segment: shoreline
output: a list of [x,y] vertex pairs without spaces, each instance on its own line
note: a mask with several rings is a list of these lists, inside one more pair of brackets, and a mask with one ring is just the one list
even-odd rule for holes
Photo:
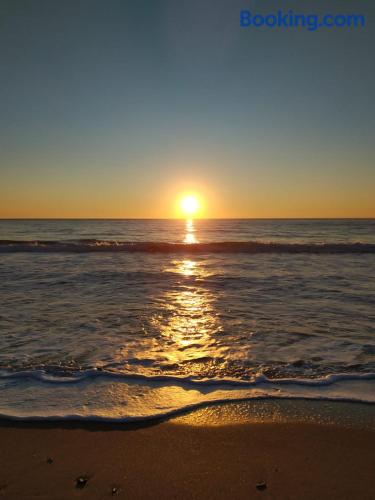
[[250,498],[305,499],[328,498],[369,499],[374,497],[373,471],[375,467],[375,406],[351,403],[291,401],[211,405],[169,419],[128,423],[110,423],[71,421],[36,422],[0,420],[0,498],[15,499],[126,498]]
[[245,398],[204,401],[164,413],[137,417],[85,416],[81,415],[53,416],[27,416],[0,414],[0,427],[18,425],[28,427],[72,427],[85,429],[91,426],[122,428],[129,426],[143,427],[167,422],[184,423],[191,425],[230,425],[256,423],[301,423],[332,424],[346,427],[375,428],[375,403],[370,401],[343,399],[318,399],[306,397],[289,397],[265,396],[254,398]]

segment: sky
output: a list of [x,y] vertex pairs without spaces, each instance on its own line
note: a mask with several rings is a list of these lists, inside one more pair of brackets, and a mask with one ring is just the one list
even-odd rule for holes
[[[339,1],[329,0],[107,0],[2,0],[0,4],[0,218],[153,218],[178,216],[177,203],[183,193],[198,193],[202,204],[201,217],[375,217],[375,112],[374,105],[375,71],[374,0]],[[308,13],[358,13],[366,15],[365,29],[322,29],[315,31],[277,28],[241,28],[239,22],[240,9],[267,14],[278,10]]]

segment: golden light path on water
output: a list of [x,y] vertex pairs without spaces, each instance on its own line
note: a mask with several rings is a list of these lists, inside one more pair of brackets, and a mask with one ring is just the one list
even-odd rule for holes
[[193,219],[187,219],[186,222],[186,233],[184,239],[184,243],[189,244],[199,243],[195,235],[195,229]]
[[[214,307],[215,298],[212,293],[200,284],[209,274],[205,268],[203,262],[188,258],[174,260],[164,271],[181,275],[182,280],[178,281],[178,286],[166,292],[163,298],[168,318],[167,322],[160,321],[158,326],[161,334],[166,340],[168,348],[164,354],[170,364],[189,364],[189,372],[199,374],[199,365],[205,364],[206,368],[210,358],[214,358],[218,353],[216,342],[216,334],[221,331],[220,321]],[[184,239],[185,243],[197,243],[193,220],[189,218],[186,222],[186,233]]]

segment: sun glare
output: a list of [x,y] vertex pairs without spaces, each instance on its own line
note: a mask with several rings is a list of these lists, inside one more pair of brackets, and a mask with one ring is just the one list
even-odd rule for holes
[[189,195],[184,197],[183,197],[180,203],[180,205],[182,212],[185,216],[191,217],[195,215],[198,211],[200,206],[198,199],[194,196],[193,195]]

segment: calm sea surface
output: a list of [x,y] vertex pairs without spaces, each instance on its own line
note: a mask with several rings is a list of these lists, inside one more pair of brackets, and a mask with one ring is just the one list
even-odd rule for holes
[[20,418],[41,417],[127,419],[159,416],[207,402],[245,398],[299,397],[375,401],[374,381],[375,363],[375,220],[35,220],[13,221],[2,220],[0,226],[0,414]]

